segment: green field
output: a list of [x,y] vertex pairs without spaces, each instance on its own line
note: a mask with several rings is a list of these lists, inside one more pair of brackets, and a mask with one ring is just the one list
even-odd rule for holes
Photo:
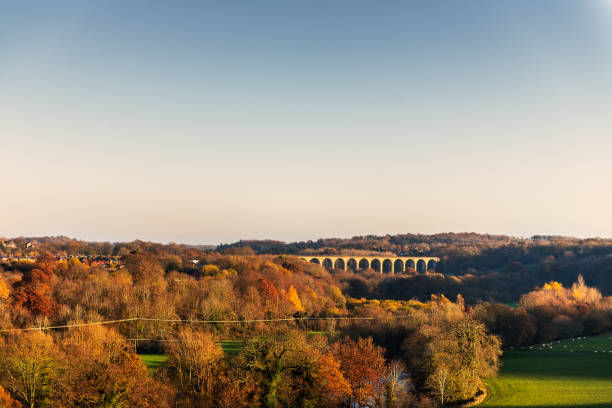
[[308,337],[310,337],[314,335],[328,336],[329,334],[329,332],[327,331],[308,331],[307,334]]
[[168,357],[167,355],[147,354],[140,354],[139,356],[147,368],[147,370],[150,373],[163,366],[166,364]]
[[[162,354],[138,354],[150,373],[154,372],[157,369],[166,365],[168,357],[168,355]],[[244,340],[224,340],[219,342],[225,354],[230,355],[235,355],[240,351],[244,344]]]
[[502,302],[501,304],[505,305],[513,309],[519,308],[518,307],[518,303],[514,302],[508,302],[504,303]]
[[521,350],[509,350],[504,352],[502,369],[498,378],[488,381],[490,394],[481,406],[496,407],[612,407],[612,334],[583,339],[564,340]]
[[225,354],[229,355],[233,355],[237,354],[241,350],[244,345],[244,341],[242,340],[224,340],[220,342],[220,344]]

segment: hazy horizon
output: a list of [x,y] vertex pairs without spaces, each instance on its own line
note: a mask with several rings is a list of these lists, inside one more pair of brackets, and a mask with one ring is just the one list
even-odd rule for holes
[[87,242],[105,242],[118,243],[139,241],[157,243],[166,245],[171,244],[194,246],[216,246],[230,244],[242,241],[277,241],[286,243],[303,242],[315,242],[320,239],[349,239],[361,236],[389,236],[408,234],[429,236],[443,234],[474,234],[496,236],[506,236],[517,239],[528,240],[535,236],[558,237],[573,239],[591,239],[612,240],[612,237],[588,236],[579,236],[550,234],[535,234],[523,236],[507,234],[469,231],[454,232],[452,231],[428,233],[412,232],[385,233],[379,234],[361,234],[353,236],[323,236],[310,238],[291,240],[293,239],[286,240],[274,238],[264,238],[260,237],[242,238],[233,241],[215,242],[191,242],[169,241],[160,241],[137,238],[127,240],[105,239],[90,239],[79,237],[60,235],[49,235],[27,236],[23,235],[7,236],[0,231],[0,238],[4,238],[10,240],[20,238],[32,239],[51,238],[57,238],[62,237]]
[[305,240],[323,237],[469,231],[515,236],[556,235],[583,237],[612,237],[612,191],[608,180],[612,172],[612,0],[487,2],[483,0],[391,2],[201,2],[121,1],[89,2],[67,1],[49,2],[0,2],[0,236],[65,236],[94,241],[149,241],[212,245],[247,239]]

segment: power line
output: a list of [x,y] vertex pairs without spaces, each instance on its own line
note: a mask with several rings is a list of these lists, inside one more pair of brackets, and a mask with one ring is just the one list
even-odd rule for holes
[[98,325],[102,325],[116,323],[141,320],[139,318],[125,318],[127,319],[122,319],[106,321],[96,322],[83,323],[62,325],[55,326],[33,327],[27,328],[5,329],[0,330],[0,332],[30,331],[43,330],[57,329],[77,327]]
[[372,317],[294,317],[290,318],[262,319],[234,320],[196,320],[174,319],[137,318],[138,320],[147,321],[173,322],[192,323],[230,323],[228,324],[237,323],[246,323],[269,322],[301,321],[331,320],[375,320],[378,318]]
[[[136,318],[130,318],[114,320],[95,322],[69,324],[65,325],[49,326],[23,328],[5,329],[0,330],[0,333],[24,331],[29,331],[59,329],[88,326],[101,325],[134,321],[162,322],[169,323],[183,323],[224,324],[241,324],[296,321],[365,321],[384,320],[379,317],[295,317],[287,318],[265,319],[228,320],[198,320],[178,319]],[[406,318],[410,316],[389,316],[383,319],[392,319]]]

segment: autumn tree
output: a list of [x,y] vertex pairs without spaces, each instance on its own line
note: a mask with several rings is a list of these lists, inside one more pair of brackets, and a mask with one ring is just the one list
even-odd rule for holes
[[349,399],[352,394],[351,384],[349,382],[345,377],[341,369],[341,362],[333,355],[331,351],[325,352],[327,353],[322,354],[319,360],[319,371],[321,378],[321,380],[331,400],[339,404],[343,403]]
[[408,398],[408,392],[407,387],[402,383],[408,380],[407,379],[406,368],[404,362],[400,360],[392,360],[387,366],[387,370],[384,379],[384,408],[395,408],[407,402]]
[[19,306],[24,307],[34,315],[51,316],[55,313],[55,306],[52,297],[52,289],[54,278],[54,270],[56,263],[53,257],[47,255],[39,258],[32,269],[27,270],[23,275],[22,280],[15,284],[13,296],[15,306]]
[[304,333],[291,330],[283,330],[251,338],[245,345],[238,358],[237,363],[243,370],[244,374],[250,375],[257,384],[259,389],[259,403],[262,408],[295,407],[317,406],[316,402],[321,396],[320,377],[317,370],[321,347],[317,347],[309,343]]
[[9,337],[0,349],[0,381],[3,387],[7,390],[26,407],[32,408],[49,406],[52,389],[51,384],[58,375],[58,351],[51,336],[42,332],[35,331],[15,334]]
[[351,393],[346,396],[346,402],[348,407],[361,407],[368,406],[367,401],[375,398],[378,392],[383,385],[383,378],[385,377],[386,369],[384,355],[384,351],[381,347],[374,345],[372,338],[360,338],[356,341],[346,338],[340,342],[336,343],[332,345],[332,353],[337,358],[340,363],[340,370],[350,386]]
[[130,254],[125,256],[125,266],[132,275],[135,284],[149,284],[159,280],[164,276],[164,268],[158,260],[155,254],[147,252],[138,252],[140,253]]
[[290,285],[290,286],[286,293],[283,293],[286,300],[290,302],[293,306],[297,312],[305,312],[305,310],[304,306],[303,306],[298,293],[296,289],[293,285]]
[[0,385],[0,408],[21,408],[22,406],[18,401],[14,400],[10,394]]
[[598,334],[608,331],[612,326],[610,315],[605,311],[609,310],[612,304],[612,298],[604,298],[599,290],[586,285],[583,277],[579,274],[577,282],[567,289],[561,283],[554,281],[545,283],[541,288],[525,294],[520,299],[519,307],[537,323],[538,329],[536,340],[543,342],[580,335],[581,333],[590,334]]
[[440,403],[455,402],[471,399],[484,385],[482,380],[496,375],[498,369],[501,352],[501,343],[498,337],[489,334],[484,324],[474,318],[464,310],[462,299],[455,303],[443,298],[436,298],[428,303],[428,308],[415,312],[412,317],[413,333],[405,339],[404,347],[406,360],[412,373],[415,385],[419,390],[428,392],[436,396]]
[[185,328],[179,331],[174,341],[169,343],[168,349],[169,357],[168,365],[177,379],[181,389],[185,390],[187,397],[192,399],[192,405],[205,406],[212,406],[216,391],[218,391],[219,378],[222,374],[222,361],[224,356],[222,348],[218,345],[217,340],[211,333]]
[[0,278],[0,302],[4,303],[5,302],[9,299],[10,291],[10,286],[6,283],[4,279]]
[[504,346],[519,346],[532,343],[537,331],[535,318],[531,315],[523,308],[514,309],[506,305],[485,302],[479,305],[474,308],[474,316],[484,323],[490,331],[502,337]]
[[266,312],[276,314],[279,304],[279,292],[273,282],[266,278],[261,278],[257,280],[257,288],[263,301],[265,306]]
[[78,258],[74,257],[66,262],[62,262],[58,265],[56,273],[60,276],[68,278],[74,280],[86,277],[90,272],[90,267],[87,265],[80,262]]
[[153,406],[160,407],[170,407],[173,403],[173,392],[171,388],[149,377],[145,367],[138,355],[133,352],[133,347],[120,335],[115,330],[100,326],[88,326],[70,331],[61,342],[61,348],[63,352],[63,375],[54,384],[57,391],[53,401],[60,406],[77,406],[90,408],[99,407],[127,407],[144,408]]

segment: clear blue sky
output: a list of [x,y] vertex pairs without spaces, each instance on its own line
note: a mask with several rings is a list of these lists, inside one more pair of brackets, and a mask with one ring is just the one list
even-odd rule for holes
[[418,1],[31,1],[0,1],[0,236],[64,235],[93,240],[145,240],[214,243],[253,238],[296,240],[375,233],[467,231],[528,235],[536,233],[612,237],[612,0]]

